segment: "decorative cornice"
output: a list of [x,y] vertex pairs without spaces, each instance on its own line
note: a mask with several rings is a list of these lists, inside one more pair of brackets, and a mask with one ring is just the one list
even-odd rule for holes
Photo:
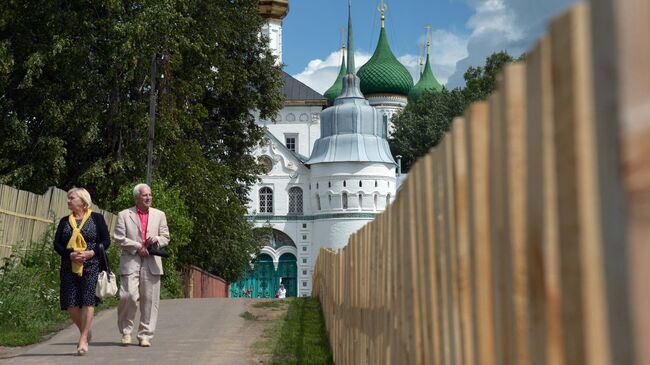
[[316,215],[247,215],[248,219],[255,222],[276,221],[309,221],[329,219],[349,219],[353,218],[370,219],[374,219],[379,212],[373,213],[355,213],[352,212],[348,213],[328,213]]
[[258,12],[263,18],[281,20],[288,14],[289,8],[289,0],[259,0]]

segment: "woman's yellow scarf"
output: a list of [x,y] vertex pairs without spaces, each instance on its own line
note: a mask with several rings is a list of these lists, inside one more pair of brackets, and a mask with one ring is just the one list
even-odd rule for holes
[[[87,209],[83,217],[79,227],[77,227],[77,223],[73,213],[69,217],[69,223],[72,229],[72,235],[67,245],[67,249],[72,251],[77,252],[85,251],[87,246],[84,238],[82,234],[81,235],[81,230],[85,223],[91,215],[91,210]],[[72,272],[79,276],[83,276],[83,263],[79,263],[72,261]]]

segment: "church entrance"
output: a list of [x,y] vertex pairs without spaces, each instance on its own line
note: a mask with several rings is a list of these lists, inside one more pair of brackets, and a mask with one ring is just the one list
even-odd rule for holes
[[[283,284],[287,291],[287,297],[297,297],[297,259],[294,254],[286,251],[287,246],[295,248],[295,245],[289,236],[282,232],[274,229],[264,231],[260,230],[260,239],[265,241],[264,253],[260,253],[255,259],[251,270],[242,279],[237,282],[230,284],[230,297],[235,298],[241,297],[262,298],[274,298],[281,283]],[[275,255],[277,264],[274,264],[274,257],[271,255]]]

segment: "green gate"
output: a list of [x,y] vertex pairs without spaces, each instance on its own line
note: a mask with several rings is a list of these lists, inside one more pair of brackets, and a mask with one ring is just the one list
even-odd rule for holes
[[[277,271],[274,267],[272,257],[266,253],[262,253],[257,256],[254,262],[254,267],[244,278],[237,282],[230,284],[230,297],[235,298],[242,297],[263,298],[274,298],[281,282],[283,283],[287,291],[287,297],[292,297],[297,296],[297,259],[295,255],[291,253],[285,253],[280,256]],[[266,246],[274,250],[278,250],[282,247],[287,246],[295,248],[295,244],[291,238],[284,232],[274,229],[262,228],[264,229],[256,229],[259,240]]]

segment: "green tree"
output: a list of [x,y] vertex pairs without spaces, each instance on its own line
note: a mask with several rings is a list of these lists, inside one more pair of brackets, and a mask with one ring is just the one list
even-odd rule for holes
[[496,89],[496,78],[506,64],[515,60],[505,51],[501,51],[492,54],[486,58],[485,66],[471,67],[464,73],[464,77],[466,84],[463,93],[468,104],[474,101],[485,100]]
[[444,89],[440,91],[426,91],[415,103],[409,103],[405,109],[393,118],[394,130],[389,143],[393,155],[402,155],[402,171],[408,171],[417,158],[424,155],[431,147],[436,145],[448,129],[453,118],[462,114],[467,104],[461,91],[457,89],[451,91]]
[[[462,115],[467,106],[472,102],[485,99],[496,89],[496,77],[506,64],[514,60],[506,51],[494,53],[487,58],[484,66],[471,67],[463,74],[467,86],[449,91],[444,89],[440,92],[431,91],[424,93],[420,99],[416,102],[409,103],[404,110],[393,118],[394,131],[389,142],[393,155],[402,155],[402,170],[408,171],[417,158],[427,153],[430,148],[438,144],[445,132],[449,130],[453,118]],[[519,59],[523,59],[523,54]]]
[[[226,276],[242,271],[243,258],[249,251],[252,233],[244,217],[247,191],[256,178],[258,166],[249,153],[264,133],[254,122],[253,110],[266,120],[274,117],[282,105],[280,93],[281,72],[259,31],[264,20],[258,15],[258,0],[235,1],[223,0],[61,1],[9,0],[0,2],[0,182],[38,193],[53,185],[66,189],[74,185],[87,187],[98,205],[110,206],[122,187],[145,176],[149,99],[152,92],[157,92],[156,137],[154,147],[154,180],[180,187],[194,225],[188,250],[179,255],[179,260],[202,259],[204,269]],[[159,54],[157,88],[152,90],[151,70],[152,56]],[[209,254],[236,253],[240,258],[207,258],[202,255],[204,246],[214,248]]]

